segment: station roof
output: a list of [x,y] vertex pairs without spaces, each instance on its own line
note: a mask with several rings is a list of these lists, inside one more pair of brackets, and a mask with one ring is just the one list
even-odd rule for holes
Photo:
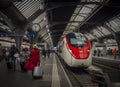
[[[15,29],[13,28],[17,26],[22,26],[23,29],[23,27],[32,23],[36,23],[40,24],[41,28],[41,29],[38,33],[38,41],[42,42],[46,42],[50,44],[57,45],[58,41],[62,39],[66,34],[74,31],[83,33],[91,40],[97,40],[100,38],[109,38],[112,42],[113,40],[111,39],[112,33],[111,31],[120,33],[119,24],[120,26],[120,14],[119,16],[120,10],[120,3],[116,0],[69,0],[3,0],[1,1],[0,2],[0,15],[2,15],[2,17],[0,19],[0,28],[1,32],[11,32]],[[26,32],[31,32],[31,27],[26,28]],[[14,27],[11,23],[11,21],[12,19],[12,23],[15,25]],[[7,16],[3,16],[4,13]],[[111,30],[108,29],[110,26]],[[8,22],[7,19],[10,19]]]

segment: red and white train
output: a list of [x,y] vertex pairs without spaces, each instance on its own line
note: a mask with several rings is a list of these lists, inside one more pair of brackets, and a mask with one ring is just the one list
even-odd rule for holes
[[74,33],[70,33],[66,35],[60,43],[59,46],[59,54],[61,57],[65,62],[68,66],[73,67],[80,67],[85,68],[89,67],[92,63],[91,50],[91,44],[89,39],[82,34],[80,33],[72,32]]

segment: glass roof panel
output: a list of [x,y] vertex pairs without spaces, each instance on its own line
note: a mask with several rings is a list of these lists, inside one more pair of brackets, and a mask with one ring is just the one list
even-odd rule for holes
[[81,13],[90,13],[92,9],[91,9],[87,7],[83,7],[80,12]]
[[115,19],[111,21],[110,22],[110,23],[115,30],[115,32],[120,31],[120,20],[119,19]]
[[97,5],[84,5],[87,7],[93,8]]
[[73,15],[70,20],[72,20],[70,21],[74,20],[75,16]]
[[79,16],[78,15],[75,19],[75,21],[82,21],[84,18],[85,17]]
[[43,38],[45,39],[49,38],[47,33]]
[[66,29],[67,31],[70,26],[67,26]]
[[69,31],[66,31],[63,33],[64,35],[69,33]]
[[84,13],[86,14],[78,14],[80,15],[84,17],[85,17],[89,14]]
[[107,27],[108,25],[115,33],[115,30],[112,26],[111,24],[106,22]]
[[99,29],[95,30],[100,34],[100,37],[104,36],[103,37],[105,36]]
[[95,29],[93,30],[93,34],[97,36],[98,37],[102,37],[100,33]]
[[92,40],[92,38],[87,34],[84,35],[90,40]]
[[22,9],[20,8],[24,8],[25,5],[31,2],[29,1],[31,0],[26,1],[28,0],[23,1],[25,2],[15,2],[14,5],[18,7],[16,8]]
[[45,34],[39,35],[43,38],[45,38],[47,36],[48,38],[48,34],[47,33],[43,33]]
[[75,14],[79,13],[80,8],[76,8],[74,12],[75,13],[77,13]]
[[110,31],[108,31],[105,27],[101,26],[102,27],[98,27],[104,35],[107,35],[111,34]]
[[0,24],[0,28],[7,31],[11,32],[11,29],[7,26],[1,23]]
[[100,30],[103,30],[99,27],[96,28],[96,29],[101,36],[105,36],[103,32]]
[[120,25],[120,18],[117,18],[114,20],[119,27]]
[[[39,9],[38,5],[40,5],[35,3],[33,7],[31,9],[30,7],[23,12],[24,14],[23,15],[27,18],[28,18],[38,10]],[[27,11],[26,12],[26,10],[27,10]]]
[[17,7],[18,8],[22,11],[25,11],[23,10],[28,9],[30,3],[31,4],[35,1],[32,1],[28,0],[30,1],[20,3]]
[[21,2],[15,2],[14,4],[17,9],[27,18],[28,18],[32,15],[38,10],[40,9],[42,4],[41,5],[41,0],[24,0],[20,3]]
[[87,35],[92,39],[96,39],[95,38],[92,34],[88,33]]
[[[78,21],[83,22],[88,18],[90,17],[88,16],[91,16],[95,10],[96,10],[98,6],[99,6],[101,5],[97,5],[93,3],[93,4],[79,5],[77,5],[75,10],[73,14],[71,19],[73,19],[69,21]],[[81,2],[100,2],[100,3],[104,0],[81,0]],[[80,23],[76,24],[77,29],[76,27],[77,30],[81,25],[83,23]],[[74,14],[75,18],[73,18],[73,16]],[[67,29],[67,28],[66,26],[65,30]],[[65,32],[67,31],[64,31],[63,35]],[[78,12],[78,13],[77,14],[77,12]],[[73,25],[74,25],[74,24],[73,23]]]
[[119,15],[114,18],[113,18],[107,22],[106,21],[106,25],[107,25],[115,32],[119,32],[120,30],[120,13]]
[[72,24],[70,23],[67,24],[68,26]]
[[43,21],[40,23],[40,27],[43,28],[47,25],[46,22],[47,21]]
[[17,7],[21,2],[14,2],[14,3]]
[[80,23],[71,23],[71,25],[76,26],[80,25],[78,24]]
[[[35,19],[32,23],[39,23],[42,30],[39,31],[39,33],[40,35],[44,33],[45,32],[50,32],[47,30],[49,30],[48,21],[45,17],[46,17],[46,13],[44,13],[42,14]],[[47,27],[48,25],[48,28]]]
[[71,29],[75,29],[75,27],[73,26],[68,27]]
[[44,32],[48,32],[46,31],[49,29],[45,28],[41,30],[40,29],[39,34],[43,34]]
[[120,31],[119,28],[120,27],[115,25],[117,25],[114,21],[110,21],[110,22],[106,24],[115,32]]

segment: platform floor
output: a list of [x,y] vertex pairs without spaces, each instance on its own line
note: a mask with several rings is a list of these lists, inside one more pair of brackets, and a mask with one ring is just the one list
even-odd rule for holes
[[116,60],[120,61],[120,57],[117,55],[115,59],[114,55],[106,55],[104,56],[95,56],[93,57],[104,58],[112,60]]
[[47,58],[42,58],[42,63],[43,67],[42,65],[44,71],[43,78],[41,79],[33,79],[30,71],[28,72],[22,72],[18,63],[17,64],[17,68],[15,72],[11,71],[13,70],[8,70],[6,66],[6,62],[4,59],[1,63],[0,61],[0,87],[64,87],[62,86],[67,87],[71,87],[69,80],[64,72],[64,71],[61,66],[58,60],[56,55],[53,53],[52,53],[50,58],[46,57]]

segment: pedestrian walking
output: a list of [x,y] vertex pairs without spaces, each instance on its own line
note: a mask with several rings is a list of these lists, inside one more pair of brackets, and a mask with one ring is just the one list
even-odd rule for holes
[[32,71],[32,75],[33,75],[33,71],[35,67],[40,65],[40,50],[39,50],[37,45],[33,45],[33,48],[30,52],[29,58],[24,67],[26,69],[30,71]]

